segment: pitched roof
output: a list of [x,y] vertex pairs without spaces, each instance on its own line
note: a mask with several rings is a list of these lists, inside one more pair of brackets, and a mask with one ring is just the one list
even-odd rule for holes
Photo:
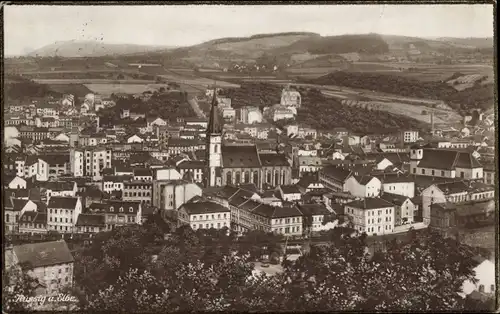
[[77,221],[76,226],[105,226],[105,216],[100,214],[79,214],[78,217]]
[[66,197],[54,196],[49,199],[48,208],[56,208],[71,209],[75,209],[76,206],[78,201],[78,198],[74,197]]
[[305,188],[308,188],[310,184],[316,183],[320,183],[319,178],[317,174],[313,174],[311,175],[305,175],[297,182],[297,186]]
[[6,200],[5,207],[5,208],[10,210],[13,211],[21,211],[26,205],[30,200],[15,198],[9,198]]
[[461,181],[455,181],[457,182],[441,183],[436,185],[443,193],[448,194],[454,194],[458,193],[467,192],[469,189],[469,187],[465,182]]
[[322,164],[321,158],[320,157],[310,156],[299,156],[298,158],[299,166],[302,165],[314,165],[321,166]]
[[19,219],[19,221],[26,222],[31,222],[35,224],[41,224],[46,225],[47,223],[47,213],[43,212],[31,211],[26,211]]
[[177,166],[179,169],[200,169],[205,168],[205,163],[202,161],[191,161],[187,160],[182,162]]
[[[103,203],[93,203],[89,206],[90,212],[98,212],[115,213],[119,213],[120,208],[123,208],[123,213],[125,214],[134,215],[138,213],[140,202],[131,201],[111,200],[107,200]],[[132,211],[129,210],[132,209]]]
[[404,175],[397,173],[393,174],[391,173],[389,174],[383,174],[373,175],[376,177],[383,183],[388,183],[386,184],[395,183],[399,183],[414,182],[414,180],[412,177]]
[[230,212],[230,209],[216,203],[208,201],[203,202],[191,203],[186,203],[181,206],[186,210],[186,212],[191,215],[196,214],[217,213],[218,212]]
[[74,186],[77,183],[73,181],[49,181],[45,182],[41,182],[39,186],[52,191],[69,191],[73,190]]
[[364,175],[362,176],[355,176],[355,178],[358,182],[361,185],[365,185],[369,183],[374,177],[372,176]]
[[361,209],[373,209],[382,208],[393,207],[393,204],[381,198],[366,198],[362,200],[357,200],[347,203],[346,206],[348,206]]
[[407,199],[410,199],[408,197],[396,194],[384,192],[384,193],[381,194],[380,198],[381,198],[395,205],[401,206]]
[[326,207],[322,204],[299,204],[298,206],[300,211],[306,216],[317,215],[325,215],[330,214],[330,213]]
[[349,178],[352,174],[353,173],[349,170],[344,169],[340,167],[332,166],[327,166],[322,169],[321,172],[325,175],[338,181],[343,182]]
[[281,185],[280,188],[283,192],[285,194],[292,194],[296,193],[300,194],[300,192],[299,188],[295,185]]
[[281,154],[268,154],[260,153],[259,155],[261,162],[262,166],[290,166],[290,165],[285,155]]
[[73,257],[65,241],[61,240],[59,241],[43,242],[14,246],[13,250],[21,267],[29,269],[67,263],[73,263],[74,261]]
[[430,168],[448,170],[453,170],[458,167],[461,168],[477,168],[482,166],[475,157],[469,152],[458,151],[454,150],[436,149],[425,149],[423,152],[423,158],[417,166],[423,168]]
[[260,168],[261,164],[257,150],[256,145],[224,145],[221,150],[222,152],[223,167],[228,168]]
[[145,168],[135,168],[133,171],[134,176],[152,176],[153,174],[151,169]]

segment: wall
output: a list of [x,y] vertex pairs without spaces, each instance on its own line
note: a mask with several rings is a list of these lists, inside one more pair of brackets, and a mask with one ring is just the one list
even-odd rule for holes
[[415,183],[413,182],[400,182],[396,183],[386,183],[382,184],[382,191],[390,193],[405,196],[411,198],[415,197]]
[[[221,229],[225,227],[230,228],[231,214],[230,212],[217,212],[215,213],[209,213],[193,215],[190,215],[190,225],[193,230],[202,229],[208,229],[212,228],[217,229]],[[196,217],[196,219],[193,218]]]

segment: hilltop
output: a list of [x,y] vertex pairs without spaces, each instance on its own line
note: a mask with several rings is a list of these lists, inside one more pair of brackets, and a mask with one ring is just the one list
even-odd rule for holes
[[373,34],[354,34],[335,36],[324,36],[314,33],[277,33],[275,34],[263,34],[238,38],[224,38],[213,40],[197,45],[148,54],[156,59],[162,59],[165,64],[188,64],[192,66],[211,68],[220,68],[229,67],[236,63],[258,63],[263,58],[270,60],[280,65],[299,66],[305,62],[312,64],[323,64],[329,60],[337,60],[333,62],[380,61],[397,60],[401,58],[424,61],[437,60],[446,60],[451,57],[457,58],[473,56],[478,59],[487,59],[493,57],[493,38],[482,39],[476,38],[450,38],[430,39],[414,37]]
[[50,57],[54,56],[65,57],[97,57],[109,55],[120,55],[127,54],[146,53],[154,51],[165,50],[171,47],[163,46],[153,46],[129,44],[110,44],[97,41],[81,41],[74,40],[70,41],[62,41],[51,44],[35,50],[29,53],[28,56],[37,57]]

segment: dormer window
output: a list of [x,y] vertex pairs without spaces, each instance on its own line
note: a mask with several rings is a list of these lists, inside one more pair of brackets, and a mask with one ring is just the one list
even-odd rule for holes
[[133,207],[129,207],[129,212],[133,212]]
[[123,212],[124,211],[123,207],[120,207],[119,210],[119,212]]
[[112,205],[110,208],[111,213],[112,212],[114,212],[114,207]]

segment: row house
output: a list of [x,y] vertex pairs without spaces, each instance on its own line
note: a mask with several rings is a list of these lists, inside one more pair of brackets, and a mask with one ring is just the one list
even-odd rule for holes
[[19,233],[25,233],[33,235],[36,234],[44,234],[48,232],[47,221],[48,221],[46,212],[32,211],[25,211],[21,216],[19,220]]
[[335,192],[346,192],[347,190],[346,181],[353,175],[352,171],[344,169],[340,167],[332,166],[328,166],[324,168],[319,172],[319,178],[320,182],[324,185],[324,187],[329,189]]
[[102,179],[102,170],[106,168],[111,168],[112,149],[105,147],[98,146],[94,147],[88,147],[70,150],[70,161],[72,174],[76,177],[81,176],[91,176],[94,180],[98,181]]
[[311,235],[312,233],[316,233],[321,231],[325,229],[322,223],[325,221],[325,217],[329,216],[331,213],[324,204],[299,204],[298,207],[302,214],[303,218],[303,229],[305,235]]
[[153,177],[153,172],[151,169],[145,168],[137,168],[133,170],[133,180],[140,181],[152,181]]
[[79,139],[79,145],[82,146],[93,146],[104,145],[108,143],[108,139],[105,133],[96,133],[94,134],[80,134]]
[[198,202],[186,203],[181,206],[177,212],[177,216],[180,223],[189,225],[193,230],[206,229],[215,229],[230,228],[231,216],[231,210],[215,202],[204,201],[206,202]]
[[112,230],[116,227],[128,225],[133,224],[142,224],[142,207],[140,202],[122,201],[108,200],[103,203],[92,203],[89,208],[89,214],[99,215],[104,215],[105,219],[105,231]]
[[12,176],[10,176],[4,175],[3,180],[4,187],[8,189],[26,189],[27,187],[27,181],[24,179],[16,175]]
[[263,217],[270,221],[271,231],[275,233],[287,236],[301,236],[303,233],[303,214],[295,205],[291,207],[275,207],[263,204],[261,204],[253,210],[254,215]]
[[366,197],[376,197],[380,195],[381,187],[381,182],[378,178],[371,176],[366,175],[364,176],[351,176],[346,180],[345,185],[345,191],[349,192],[355,197],[365,198]]
[[68,152],[63,154],[45,154],[40,156],[43,160],[47,161],[48,165],[48,179],[56,179],[62,176],[70,174],[70,156]]
[[41,128],[54,128],[59,126],[58,119],[54,118],[56,117],[49,116],[46,116],[42,117],[35,117],[35,126]]
[[47,225],[49,231],[53,230],[62,233],[72,233],[77,231],[74,228],[76,222],[78,217],[82,212],[82,205],[81,201],[79,197],[66,197],[54,196],[49,199],[47,206],[47,216],[48,220]]
[[102,181],[102,191],[107,193],[111,193],[115,191],[123,191],[125,182],[132,179],[132,177],[127,175],[104,175]]
[[18,176],[26,178],[33,178],[37,181],[47,181],[49,178],[49,167],[47,162],[37,156],[27,156],[27,157],[16,160],[16,172]]
[[[241,205],[250,200],[261,200],[260,196],[257,193],[239,188],[231,185],[227,185],[222,188],[214,192],[209,192],[205,193],[208,199],[218,203],[221,205],[229,208],[231,212],[231,229],[241,233],[254,229],[253,218],[250,213],[251,212]],[[266,230],[270,231],[270,227]]]
[[198,184],[179,179],[175,180],[159,180],[153,182],[153,206],[163,210],[176,210],[183,204],[187,202],[196,196],[202,196],[202,189]]
[[105,215],[101,214],[80,214],[75,225],[75,233],[97,233],[101,232],[106,231],[106,219]]
[[123,186],[122,201],[128,201],[139,202],[142,204],[149,205],[152,203],[153,189],[153,182],[130,180],[132,181],[127,181],[123,182]]
[[366,233],[368,236],[389,234],[394,232],[395,222],[395,209],[393,204],[381,198],[365,198],[362,200],[358,200],[345,204],[344,212],[351,220],[354,226],[354,229],[360,233]]
[[323,168],[323,164],[320,158],[319,157],[307,156],[299,156],[298,159],[300,176],[301,176],[307,173],[313,173],[318,172]]
[[11,115],[4,118],[4,122],[6,126],[25,126],[32,127],[36,126],[36,124],[35,119],[24,117],[26,116],[12,115]]
[[424,222],[428,224],[430,223],[431,209],[431,205],[439,203],[448,203],[455,204],[468,202],[481,201],[492,199],[495,197],[495,186],[487,185],[481,182],[472,182],[456,181],[448,183],[432,184],[421,192],[422,200],[422,214]]
[[65,241],[60,239],[59,241],[55,241],[25,244],[6,249],[5,256],[5,266],[8,270],[13,267],[19,269],[24,273],[37,280],[40,285],[37,289],[37,294],[51,297],[63,293],[68,288],[73,287],[73,279],[74,259]]
[[51,135],[48,128],[40,128],[28,126],[22,126],[20,127],[19,128],[19,137],[22,139],[28,139],[34,141],[40,141],[44,139],[50,138]]
[[384,193],[388,193],[400,195],[412,198],[415,196],[415,183],[411,176],[407,176],[397,173],[395,174],[390,174],[374,175],[382,182],[382,190]]
[[76,193],[78,192],[78,187],[76,182],[72,181],[47,181],[49,182],[44,182],[39,185],[40,188],[41,200],[46,202],[50,198],[55,196],[60,197],[76,197]]
[[394,205],[395,213],[395,226],[405,225],[407,224],[411,224],[415,222],[415,217],[418,211],[418,205],[413,203],[413,201],[409,197],[396,194],[389,193],[383,192],[380,198],[381,198]]
[[19,231],[19,227],[18,223],[20,218],[25,212],[36,211],[37,205],[32,201],[27,199],[23,199],[11,197],[5,199],[4,208],[4,228],[5,232],[10,233],[15,233]]
[[46,102],[41,102],[36,105],[36,113],[44,117],[54,117],[59,115],[59,111],[57,108],[57,104],[53,104]]

